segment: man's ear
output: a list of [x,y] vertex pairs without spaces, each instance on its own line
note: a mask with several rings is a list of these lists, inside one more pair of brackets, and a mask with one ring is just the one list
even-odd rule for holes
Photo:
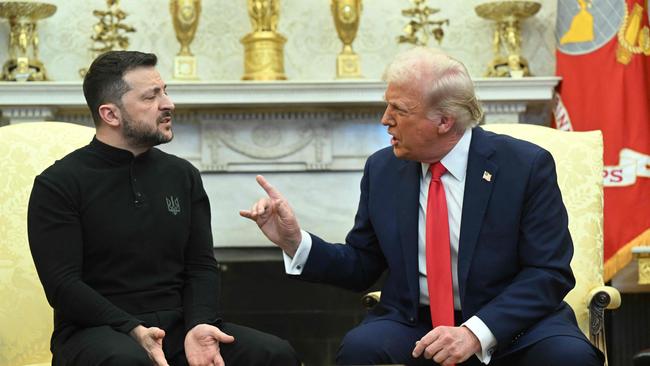
[[110,103],[100,105],[98,109],[100,118],[108,125],[112,127],[118,127],[121,123],[122,118],[120,109],[114,104]]
[[438,133],[440,134],[444,134],[454,129],[456,121],[454,117],[448,116],[444,116],[443,114],[438,122]]

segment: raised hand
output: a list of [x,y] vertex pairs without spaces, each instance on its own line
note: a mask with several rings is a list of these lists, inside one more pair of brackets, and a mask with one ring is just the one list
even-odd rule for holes
[[254,204],[250,210],[240,210],[240,215],[256,222],[258,226],[268,239],[277,245],[286,252],[289,256],[293,257],[302,239],[300,228],[294,213],[286,200],[279,191],[272,186],[263,176],[259,175],[255,178],[258,183],[266,192],[268,196],[260,199]]
[[153,363],[154,366],[168,366],[163,350],[162,345],[163,339],[165,335],[165,331],[156,327],[149,327],[149,328],[139,325],[133,329],[128,334],[137,341],[145,350],[148,356]]
[[223,332],[216,327],[206,324],[199,324],[192,328],[185,337],[184,346],[186,357],[190,366],[225,366],[225,363],[220,353],[220,343],[231,343],[235,338]]

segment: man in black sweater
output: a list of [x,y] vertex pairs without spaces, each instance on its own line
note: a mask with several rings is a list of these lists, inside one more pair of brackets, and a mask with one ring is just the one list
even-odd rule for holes
[[84,80],[84,94],[96,125],[96,136],[88,145],[69,154],[36,177],[29,204],[28,229],[31,252],[48,300],[54,310],[54,330],[51,347],[54,365],[259,365],[296,366],[299,362],[292,347],[284,340],[252,329],[221,321],[217,315],[218,271],[213,254],[209,203],[199,172],[188,162],[153,147],[172,140],[172,117],[174,105],[166,92],[166,87],[155,67],[157,60],[156,55],[130,51],[107,52],[93,62]]

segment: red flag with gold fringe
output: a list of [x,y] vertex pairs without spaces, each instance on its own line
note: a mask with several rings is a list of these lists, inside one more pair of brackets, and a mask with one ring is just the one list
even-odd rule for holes
[[557,37],[557,73],[562,79],[558,92],[558,102],[555,115],[557,128],[568,130],[602,130],[604,139],[604,238],[605,280],[609,280],[631,260],[631,247],[639,245],[650,245],[650,29],[648,21],[648,0],[558,0],[556,33]]

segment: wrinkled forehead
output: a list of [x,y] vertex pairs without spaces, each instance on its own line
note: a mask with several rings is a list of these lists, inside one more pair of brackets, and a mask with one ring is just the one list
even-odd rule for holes
[[384,99],[389,100],[394,99],[407,100],[420,103],[426,100],[429,93],[429,89],[425,81],[418,78],[414,78],[412,79],[402,80],[390,82],[388,84],[384,95]]
[[128,84],[130,90],[142,90],[149,89],[157,87],[164,87],[165,85],[159,73],[155,67],[137,67],[133,69],[126,72],[123,77],[124,81]]

